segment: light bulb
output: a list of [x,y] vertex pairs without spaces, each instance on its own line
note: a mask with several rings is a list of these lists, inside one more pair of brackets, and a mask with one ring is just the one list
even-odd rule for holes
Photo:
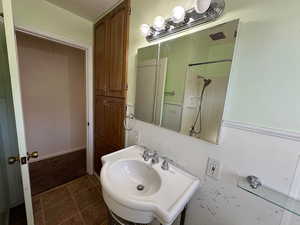
[[200,14],[201,14],[207,11],[208,10],[211,3],[211,0],[195,0],[195,7],[194,7],[196,12]]
[[195,21],[193,18],[190,18],[187,24],[189,24]]
[[145,37],[149,36],[151,33],[151,29],[149,25],[147,24],[142,24],[140,28],[142,35]]
[[154,22],[153,27],[156,29],[154,30],[160,31],[165,29],[165,19],[163,17],[159,16],[157,16],[154,20]]
[[179,23],[184,21],[185,17],[185,9],[181,6],[177,6],[173,9],[172,14],[172,18],[174,23]]

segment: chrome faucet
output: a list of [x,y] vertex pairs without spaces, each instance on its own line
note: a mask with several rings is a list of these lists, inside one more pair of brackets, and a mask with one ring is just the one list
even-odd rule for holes
[[160,163],[159,162],[159,156],[157,152],[156,151],[152,151],[147,149],[145,149],[144,153],[143,151],[143,156],[142,156],[144,160],[145,161],[149,161],[147,160],[151,159],[151,163],[154,164]]
[[162,169],[165,170],[169,170],[169,160],[167,158],[163,158],[164,160],[161,166]]

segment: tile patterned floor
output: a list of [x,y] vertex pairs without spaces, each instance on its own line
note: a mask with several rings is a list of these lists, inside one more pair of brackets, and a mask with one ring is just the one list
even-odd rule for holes
[[33,197],[33,204],[35,223],[37,225],[108,225],[108,220],[106,207],[102,198],[101,187],[97,178],[93,176],[84,176],[69,183],[60,186],[43,193],[37,195]]

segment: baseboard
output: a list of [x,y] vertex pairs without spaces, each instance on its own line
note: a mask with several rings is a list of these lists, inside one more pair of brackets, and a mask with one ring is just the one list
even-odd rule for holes
[[224,120],[222,126],[225,127],[232,128],[250,132],[264,135],[276,137],[295,141],[300,142],[300,133],[296,132],[293,132],[279,129],[263,127],[258,126],[246,123]]
[[35,195],[71,181],[79,177],[83,176],[87,174],[86,169],[86,149],[81,149],[83,150],[70,152],[69,153],[57,156],[34,162],[30,163],[29,166],[30,177],[32,194]]
[[79,147],[73,148],[69,150],[64,150],[59,152],[53,153],[55,154],[50,154],[42,156],[40,156],[36,159],[30,159],[30,162],[28,163],[31,163],[47,159],[63,155],[74,152],[79,151],[87,148],[85,147],[87,146],[83,146]]

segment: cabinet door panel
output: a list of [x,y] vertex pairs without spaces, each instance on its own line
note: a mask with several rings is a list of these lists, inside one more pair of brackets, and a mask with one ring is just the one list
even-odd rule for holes
[[104,95],[106,94],[107,80],[107,75],[109,70],[108,61],[108,52],[107,48],[108,34],[108,28],[107,21],[104,19],[97,23],[97,24],[95,28],[95,67],[94,65],[95,73],[95,91],[96,95]]
[[95,99],[95,125],[94,132],[95,140],[100,139],[100,138],[103,139],[105,138],[105,133],[104,120],[105,122],[104,114],[105,110],[104,106],[105,98],[100,96],[96,96]]
[[109,64],[110,68],[108,78],[108,87],[107,91],[109,96],[118,97],[125,97],[126,81],[125,82],[126,76],[126,67],[127,59],[126,61],[127,47],[127,8],[123,6],[118,9],[119,10],[114,11],[109,20],[110,22],[109,34],[110,58]]
[[94,156],[95,160],[95,171],[98,173],[101,167],[101,156],[124,148],[124,144],[125,134],[123,124],[125,113],[125,103],[124,99],[119,98],[105,97],[101,96],[97,96],[95,100],[95,152]]
[[125,110],[124,100],[123,99],[115,98],[107,98],[105,104],[105,110],[104,114],[105,120],[106,143],[111,146],[118,147],[122,148],[124,145],[124,126],[123,126]]
[[95,148],[95,171],[99,174],[101,166],[101,156],[122,149],[124,145],[125,134],[123,124],[125,113],[125,101],[127,85],[126,81],[127,67],[128,30],[129,10],[130,0],[125,0],[111,12],[96,23],[95,28],[94,58],[95,90],[95,100],[94,104],[95,116],[95,128],[94,126]]

